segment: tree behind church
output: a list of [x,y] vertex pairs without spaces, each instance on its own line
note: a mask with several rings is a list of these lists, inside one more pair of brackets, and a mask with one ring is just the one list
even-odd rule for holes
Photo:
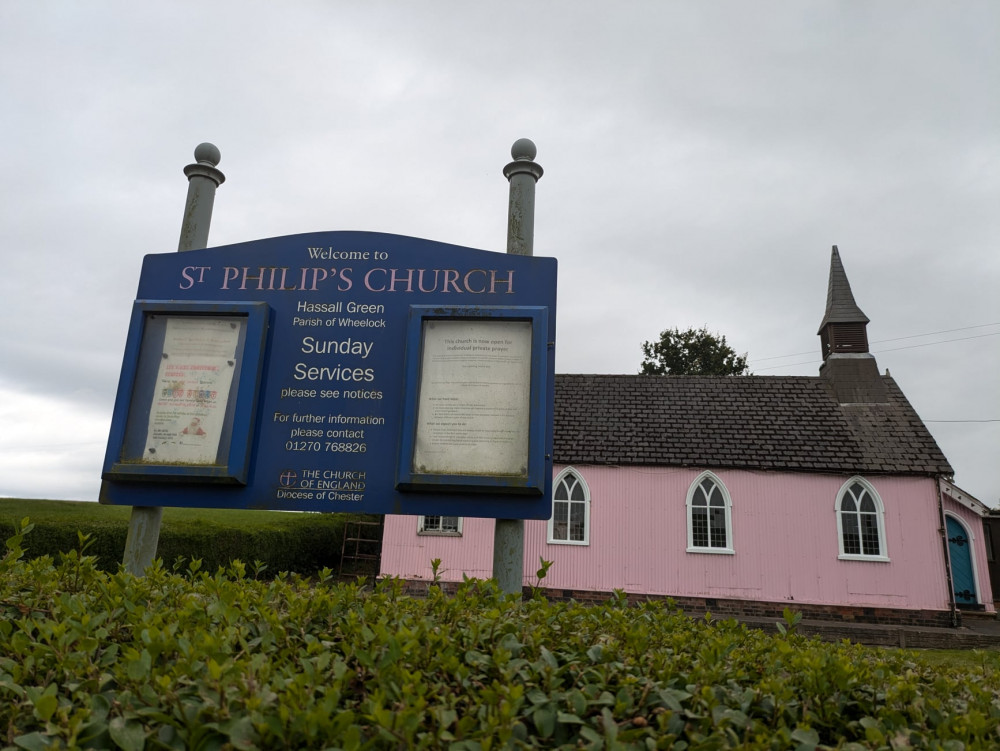
[[710,333],[704,325],[701,329],[690,328],[682,332],[677,327],[662,331],[658,341],[647,341],[642,344],[644,359],[640,371],[643,375],[748,375],[747,354],[738,355],[727,343],[724,335]]

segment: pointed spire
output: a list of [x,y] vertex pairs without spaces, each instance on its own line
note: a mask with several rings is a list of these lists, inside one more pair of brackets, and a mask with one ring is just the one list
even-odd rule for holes
[[858,323],[865,324],[869,323],[869,319],[861,310],[856,303],[840,257],[838,248],[835,244],[832,249],[832,253],[825,315],[817,333],[821,333],[826,325],[832,323]]

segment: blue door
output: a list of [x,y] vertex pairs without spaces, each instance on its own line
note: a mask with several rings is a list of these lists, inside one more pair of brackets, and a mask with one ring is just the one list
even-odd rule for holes
[[946,520],[953,585],[956,604],[960,606],[977,604],[975,581],[973,574],[971,544],[965,529],[958,521],[949,516]]

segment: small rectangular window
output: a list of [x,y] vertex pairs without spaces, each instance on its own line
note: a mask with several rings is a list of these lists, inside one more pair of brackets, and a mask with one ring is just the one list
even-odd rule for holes
[[423,534],[447,535],[456,536],[461,535],[461,517],[453,516],[438,516],[431,515],[419,517],[418,533]]

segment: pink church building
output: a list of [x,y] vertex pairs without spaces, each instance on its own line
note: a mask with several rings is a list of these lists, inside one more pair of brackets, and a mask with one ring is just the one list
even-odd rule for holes
[[[524,585],[534,585],[540,558],[553,563],[540,587],[554,598],[603,599],[616,589],[635,597],[670,597],[687,611],[739,617],[779,617],[786,605],[814,619],[954,626],[965,609],[994,612],[982,519],[990,509],[952,484],[953,469],[892,377],[880,374],[867,342],[867,318],[856,304],[838,252],[833,248],[826,310],[818,331],[824,361],[817,376],[727,376],[557,375],[555,386],[554,490],[551,519],[525,522]],[[491,577],[494,520],[481,518],[392,516],[385,519],[380,573],[416,582],[432,580],[435,558],[441,582]]]

